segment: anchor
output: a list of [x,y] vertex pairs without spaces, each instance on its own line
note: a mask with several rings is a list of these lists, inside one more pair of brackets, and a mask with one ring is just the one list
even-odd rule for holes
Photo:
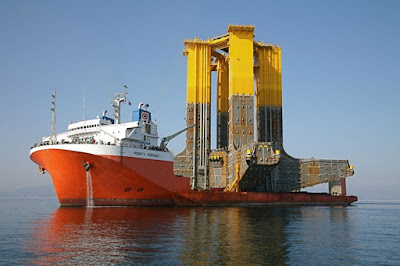
[[87,173],[89,170],[92,166],[93,165],[88,162],[84,160],[83,159],[82,165],[85,169]]
[[39,166],[39,169],[38,169],[40,173],[45,174],[45,168],[41,166]]

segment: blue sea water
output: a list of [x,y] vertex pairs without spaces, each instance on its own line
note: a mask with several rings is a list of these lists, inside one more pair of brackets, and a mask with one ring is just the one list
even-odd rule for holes
[[31,264],[59,265],[94,264],[148,264],[153,265],[170,264],[213,264],[224,265],[253,264],[294,265],[400,265],[400,201],[364,201],[345,207],[306,206],[302,207],[238,207],[216,208],[144,208],[122,207],[98,208],[59,208],[57,200],[53,198],[0,198],[0,265]]

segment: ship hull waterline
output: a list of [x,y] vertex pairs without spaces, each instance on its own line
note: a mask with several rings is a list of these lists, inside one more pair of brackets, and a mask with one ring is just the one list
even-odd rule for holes
[[[64,207],[73,206],[88,206],[88,202],[93,206],[252,206],[275,205],[348,205],[358,200],[356,196],[335,196],[323,193],[290,192],[286,193],[252,192],[195,191],[190,190],[189,178],[174,176],[173,171],[173,162],[150,159],[110,155],[101,155],[54,148],[43,148],[31,153],[31,159],[43,169],[50,173],[60,206]],[[88,172],[82,164],[88,162],[91,166]],[[90,184],[87,183],[90,176]]]

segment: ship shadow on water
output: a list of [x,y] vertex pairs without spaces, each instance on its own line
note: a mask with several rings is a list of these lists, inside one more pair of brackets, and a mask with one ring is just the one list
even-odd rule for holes
[[32,231],[32,238],[26,246],[34,256],[28,263],[41,264],[102,264],[109,263],[124,264],[128,263],[143,264],[153,263],[174,264],[185,264],[202,263],[206,264],[259,263],[286,264],[288,260],[288,250],[289,246],[286,235],[285,226],[291,221],[287,216],[301,215],[301,208],[278,208],[274,207],[242,208],[235,207],[225,208],[146,208],[118,207],[96,208],[58,208],[51,216],[44,220],[37,221]]

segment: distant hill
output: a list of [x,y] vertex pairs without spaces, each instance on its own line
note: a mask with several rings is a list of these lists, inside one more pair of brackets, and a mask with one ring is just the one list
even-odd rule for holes
[[44,186],[28,187],[24,187],[16,189],[14,192],[0,192],[0,197],[56,197],[55,191],[53,186],[51,185],[42,185]]

